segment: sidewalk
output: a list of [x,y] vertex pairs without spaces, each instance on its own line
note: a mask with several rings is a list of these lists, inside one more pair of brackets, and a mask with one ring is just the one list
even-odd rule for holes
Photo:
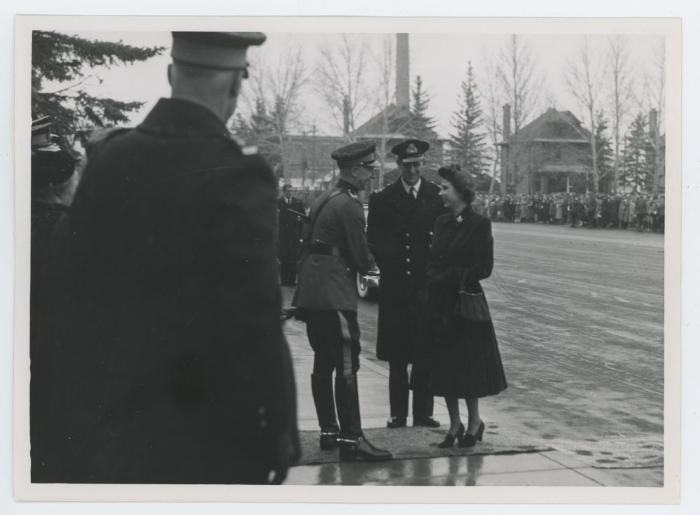
[[[407,459],[375,463],[333,463],[297,466],[290,470],[286,484],[307,485],[331,484],[338,485],[448,485],[489,486],[493,485],[516,486],[658,486],[658,471],[645,469],[608,470],[591,467],[587,464],[558,450],[534,453]],[[295,321],[285,323],[285,332],[292,353],[296,375],[299,430],[319,430],[310,388],[313,354],[308,344],[304,325]],[[385,427],[388,416],[388,369],[361,356],[358,380],[363,429]],[[484,420],[506,425],[511,415],[496,412],[486,404],[481,410]],[[435,418],[441,421],[446,430],[449,418],[443,399],[435,398]]]

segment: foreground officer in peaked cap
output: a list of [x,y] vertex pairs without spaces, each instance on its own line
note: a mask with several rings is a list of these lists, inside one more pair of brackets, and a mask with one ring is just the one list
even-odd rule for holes
[[[339,444],[341,461],[374,461],[391,459],[391,453],[375,447],[363,436],[358,393],[357,372],[359,368],[360,332],[357,316],[357,293],[355,287],[356,272],[367,273],[373,265],[373,258],[369,252],[365,234],[364,210],[356,195],[373,173],[375,144],[371,142],[357,142],[336,150],[331,155],[338,163],[340,178],[336,186],[319,197],[312,207],[306,233],[302,258],[300,264],[298,284],[293,303],[307,324],[307,334],[314,353],[313,373],[311,377],[312,391],[320,428],[320,448],[329,449]],[[335,403],[333,393],[333,373],[335,369]],[[336,421],[336,407],[340,424]]]
[[264,42],[262,33],[222,33],[174,32],[169,76],[172,98],[160,99],[141,125],[132,130],[115,130],[93,146],[68,222],[67,269],[57,272],[67,278],[56,350],[53,444],[50,454],[32,462],[32,479],[39,482],[136,483],[280,483],[298,454],[294,379],[289,352],[280,324],[281,301],[275,252],[276,182],[269,165],[258,155],[245,155],[224,126],[234,111],[246,71],[246,47]]
[[434,222],[444,210],[437,185],[421,178],[420,171],[429,143],[410,138],[394,146],[391,151],[396,155],[401,175],[394,183],[369,197],[368,240],[381,273],[377,345],[377,358],[389,362],[389,382],[390,416],[387,426],[393,428],[407,426],[409,395],[408,365],[412,363],[413,404],[413,426],[439,427],[439,423],[433,419],[433,397],[428,388],[425,364],[415,356],[421,306],[425,291],[425,275]]

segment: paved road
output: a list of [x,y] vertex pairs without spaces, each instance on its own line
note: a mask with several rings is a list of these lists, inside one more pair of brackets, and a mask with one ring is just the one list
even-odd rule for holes
[[[493,277],[483,282],[492,311],[510,388],[501,395],[483,401],[499,411],[512,414],[511,424],[532,438],[551,440],[561,447],[581,447],[580,454],[588,453],[581,442],[594,446],[611,442],[655,442],[657,455],[663,432],[663,235],[612,230],[576,229],[529,224],[502,224],[494,224],[495,264]],[[374,302],[361,302],[360,313],[363,335],[363,356],[383,366],[374,356],[377,308]]]

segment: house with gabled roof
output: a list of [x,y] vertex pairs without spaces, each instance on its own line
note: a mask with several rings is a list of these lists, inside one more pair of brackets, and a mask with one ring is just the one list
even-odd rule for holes
[[587,177],[592,173],[591,165],[590,133],[570,111],[561,111],[551,108],[535,119],[512,134],[510,130],[511,124],[510,105],[506,104],[503,109],[503,140],[500,144],[501,150],[501,193],[527,193],[586,192]]

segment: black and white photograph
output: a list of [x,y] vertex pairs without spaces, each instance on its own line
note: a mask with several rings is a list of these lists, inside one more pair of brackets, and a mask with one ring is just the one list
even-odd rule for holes
[[[680,22],[676,19],[451,19],[282,19],[54,18],[45,16],[16,18],[17,279],[15,295],[15,479],[26,499],[76,499],[92,491],[92,499],[130,499],[104,486],[164,487],[174,497],[207,484],[231,487],[211,493],[232,500],[245,485],[269,485],[251,498],[292,495],[297,486],[332,501],[359,502],[384,494],[396,501],[500,499],[493,487],[531,487],[533,492],[569,492],[578,502],[620,493],[625,502],[669,502],[678,496],[680,464]],[[545,501],[522,490],[513,499]],[[358,495],[352,486],[379,487]]]

